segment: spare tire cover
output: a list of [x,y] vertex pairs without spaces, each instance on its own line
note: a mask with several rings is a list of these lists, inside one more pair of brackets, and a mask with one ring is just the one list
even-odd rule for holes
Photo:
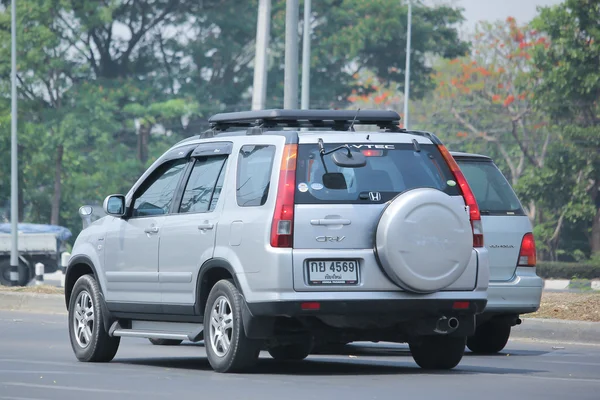
[[472,255],[473,245],[472,228],[463,203],[438,190],[430,188],[418,188],[403,193],[394,198],[383,212],[376,230],[375,246],[380,266],[395,284],[406,290],[421,293],[428,293],[440,290],[450,285],[460,277],[466,268]]

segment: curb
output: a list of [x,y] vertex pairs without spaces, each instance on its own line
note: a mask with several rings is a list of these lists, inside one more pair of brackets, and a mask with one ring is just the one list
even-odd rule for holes
[[15,292],[0,292],[0,310],[32,312],[50,314],[67,314],[64,297],[64,295],[58,294],[21,293]]
[[529,318],[522,318],[522,324],[512,328],[511,333],[511,338],[553,341],[573,343],[600,344],[600,322],[577,321],[573,321],[553,319]]
[[575,279],[571,280],[565,279],[544,279],[544,290],[568,290],[572,289],[577,290],[585,290],[600,291],[600,280]]

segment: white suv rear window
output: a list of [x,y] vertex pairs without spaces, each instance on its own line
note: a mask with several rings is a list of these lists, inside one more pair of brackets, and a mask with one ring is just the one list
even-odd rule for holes
[[476,198],[481,214],[486,215],[525,215],[521,204],[509,183],[496,165],[492,162],[484,159],[480,160],[463,160],[456,158],[457,162],[463,173]]

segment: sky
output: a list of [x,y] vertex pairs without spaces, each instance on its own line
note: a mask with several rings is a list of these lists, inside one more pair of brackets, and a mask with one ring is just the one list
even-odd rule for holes
[[451,0],[450,2],[464,9],[464,16],[466,21],[462,28],[468,32],[473,32],[476,23],[481,20],[493,21],[498,20],[504,20],[509,16],[515,17],[518,23],[527,23],[537,15],[536,6],[550,6],[562,3],[562,0]]

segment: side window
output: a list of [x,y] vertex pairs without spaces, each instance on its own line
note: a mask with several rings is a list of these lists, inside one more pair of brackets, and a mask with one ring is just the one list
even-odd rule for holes
[[164,164],[157,169],[153,175],[151,175],[141,188],[141,192],[134,200],[132,217],[137,217],[157,215],[163,215],[168,213],[174,198],[175,191],[178,185],[186,164],[188,160],[182,159],[178,159]]
[[241,148],[238,159],[237,180],[236,186],[237,204],[243,207],[264,205],[267,199],[275,151],[275,146],[269,145],[246,145]]
[[214,157],[203,157],[196,160],[185,189],[179,211],[181,213],[201,213],[213,210],[217,203],[223,182],[226,158],[225,156],[218,156]]

